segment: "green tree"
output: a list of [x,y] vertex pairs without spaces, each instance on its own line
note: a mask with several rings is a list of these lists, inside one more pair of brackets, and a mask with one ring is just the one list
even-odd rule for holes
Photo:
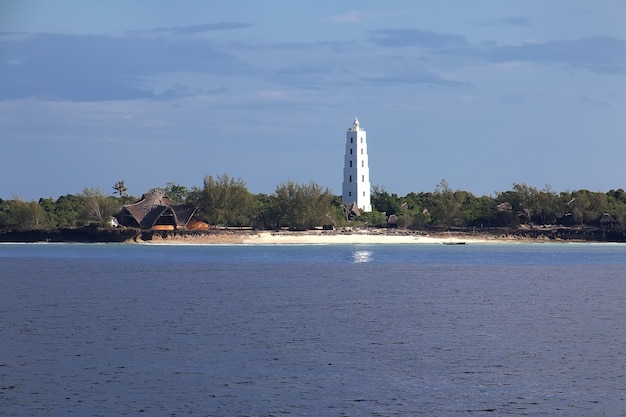
[[536,196],[537,192],[536,188],[527,185],[523,183],[518,184],[516,183],[513,188],[514,191],[517,195],[517,203],[518,214],[524,223],[532,224],[532,215],[534,208],[535,202],[534,200]]
[[578,190],[571,193],[572,197],[569,204],[569,209],[574,222],[582,226],[589,226],[587,225],[599,226],[599,220],[603,213],[607,212],[608,208],[608,202],[606,194],[593,192],[586,190]]
[[199,213],[203,220],[210,224],[229,226],[247,226],[251,225],[255,216],[255,208],[256,202],[254,198],[248,190],[243,180],[229,177],[226,173],[217,177],[209,176],[205,177],[204,181],[203,188],[195,188],[189,193],[188,202],[195,205],[199,208]]
[[84,222],[81,218],[81,215],[84,211],[85,199],[79,196],[71,194],[67,194],[58,198],[55,203],[55,210],[56,226],[63,228],[82,226]]
[[261,229],[276,229],[280,228],[278,210],[276,198],[274,195],[269,195],[261,193],[256,195],[256,208],[257,206],[256,214],[253,221],[254,226]]
[[397,194],[390,194],[386,191],[384,187],[376,185],[373,188],[371,196],[371,202],[374,209],[389,216],[400,212],[401,205],[401,201]]
[[461,206],[465,195],[461,192],[454,192],[450,187],[445,179],[437,185],[433,194],[433,209],[431,213],[434,223],[439,226],[449,227],[452,226],[457,226],[461,224]]
[[421,192],[419,193],[411,192],[401,199],[402,217],[406,217],[405,222],[408,228],[415,229],[423,229],[431,224],[432,220],[430,212],[435,206],[433,198],[433,193],[429,192]]
[[616,190],[610,190],[607,194],[607,200],[609,205],[609,209],[610,213],[614,216],[618,223],[623,227],[626,223],[626,192],[622,189],[618,189]]
[[8,227],[7,219],[8,215],[8,209],[10,204],[9,201],[1,199],[0,197],[0,229],[7,229]]
[[157,187],[154,189],[164,193],[169,199],[183,203],[186,201],[191,191],[187,187],[172,182],[168,182],[165,186],[161,187]]
[[41,229],[46,227],[47,221],[45,210],[35,201],[26,202],[17,197],[4,204],[3,222],[5,228],[23,231]]
[[536,195],[534,199],[534,210],[533,214],[536,220],[542,224],[542,225],[553,224],[564,215],[564,208],[560,197],[556,193],[552,191],[549,185],[546,185],[543,190],[536,192]]
[[374,209],[370,212],[361,213],[361,216],[355,219],[357,225],[361,224],[361,225],[370,227],[379,228],[387,227],[387,217],[385,214]]
[[45,227],[48,228],[54,227],[58,227],[58,221],[57,216],[56,203],[54,199],[50,198],[40,198],[38,203],[44,211],[45,215]]
[[120,203],[113,197],[106,197],[100,188],[85,188],[83,191],[82,196],[84,203],[81,214],[82,219],[85,223],[94,222],[102,226],[106,226],[113,215],[120,207]]
[[606,193],[595,192],[589,194],[590,200],[590,206],[587,211],[586,222],[590,224],[594,224],[596,226],[600,225],[599,221],[604,213],[608,212],[609,207]]
[[329,189],[325,189],[313,182],[306,184],[298,184],[291,181],[285,183],[281,183],[276,189],[274,194],[275,202],[274,210],[277,216],[277,225],[280,227],[285,224],[291,230],[299,230],[312,229],[324,223],[335,211],[331,204],[333,196]]
[[468,195],[462,209],[462,214],[466,225],[478,227],[491,227],[496,225],[496,219],[497,205],[495,200],[489,196],[476,197],[472,195]]
[[124,181],[119,181],[114,184],[113,189],[118,193],[120,198],[122,198],[127,195],[127,188],[125,185]]

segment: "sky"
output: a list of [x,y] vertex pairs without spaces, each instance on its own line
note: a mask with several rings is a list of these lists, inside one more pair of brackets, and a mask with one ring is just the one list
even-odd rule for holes
[[397,195],[432,191],[444,178],[452,189],[493,196],[519,183],[560,191],[585,189],[604,192],[626,186],[626,45],[626,0],[511,1],[337,0],[200,1],[0,0],[0,198],[30,200],[79,193],[89,187],[113,194],[113,185],[121,179],[135,197],[168,183],[201,188],[204,176],[225,174],[243,180],[252,193],[272,193],[280,183],[312,181],[340,195],[346,134],[356,116],[367,133],[371,183]]

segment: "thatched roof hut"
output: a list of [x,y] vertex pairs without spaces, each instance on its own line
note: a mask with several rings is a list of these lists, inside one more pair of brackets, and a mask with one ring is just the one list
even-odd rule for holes
[[115,215],[120,225],[145,229],[166,230],[187,229],[189,224],[194,229],[198,228],[196,223],[203,223],[194,218],[194,215],[197,210],[193,205],[185,204],[167,198],[163,192],[153,190],[144,194],[139,202],[126,205]]
[[599,221],[602,227],[608,227],[612,228],[616,222],[616,221],[610,214],[605,212],[606,213],[603,213]]
[[387,220],[387,227],[390,228],[397,228],[398,226],[398,219],[397,215],[393,214],[389,216]]

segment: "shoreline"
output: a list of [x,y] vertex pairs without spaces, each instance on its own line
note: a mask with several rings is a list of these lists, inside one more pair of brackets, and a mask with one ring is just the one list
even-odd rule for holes
[[211,236],[175,237],[170,236],[153,238],[149,240],[136,240],[132,243],[149,244],[188,245],[208,245],[212,244],[235,245],[312,245],[355,244],[442,244],[446,243],[459,244],[468,242],[477,243],[498,243],[499,240],[447,238],[413,235],[397,235],[358,233],[344,234],[328,234],[309,232],[262,232],[243,234],[216,234]]
[[344,244],[405,244],[409,245],[432,244],[447,244],[452,245],[475,244],[526,243],[567,242],[585,242],[581,240],[552,240],[545,238],[528,238],[520,236],[496,236],[478,233],[473,234],[454,232],[448,232],[424,233],[424,232],[357,229],[357,230],[323,231],[261,231],[215,230],[202,233],[153,233],[134,239],[128,243],[179,245],[208,245],[212,244],[233,245],[321,245]]
[[182,230],[170,231],[143,230],[126,228],[108,229],[88,228],[78,229],[64,229],[4,232],[0,231],[0,242],[9,243],[35,243],[39,242],[62,243],[105,243],[193,245],[209,245],[213,244],[232,245],[317,245],[344,244],[444,244],[533,243],[626,243],[626,237],[621,233],[598,229],[552,229],[544,228],[506,229],[438,230],[420,231],[397,229],[343,228],[331,230],[290,231],[286,230],[274,231],[246,229],[213,229],[202,231]]

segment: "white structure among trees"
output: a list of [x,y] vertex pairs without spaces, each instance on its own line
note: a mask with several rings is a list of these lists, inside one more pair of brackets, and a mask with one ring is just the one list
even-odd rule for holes
[[346,144],[343,175],[342,198],[343,203],[352,205],[354,202],[361,211],[368,212],[372,211],[370,196],[371,188],[369,174],[368,154],[367,150],[366,131],[360,127],[358,119],[355,118],[352,128],[349,128],[346,135]]

